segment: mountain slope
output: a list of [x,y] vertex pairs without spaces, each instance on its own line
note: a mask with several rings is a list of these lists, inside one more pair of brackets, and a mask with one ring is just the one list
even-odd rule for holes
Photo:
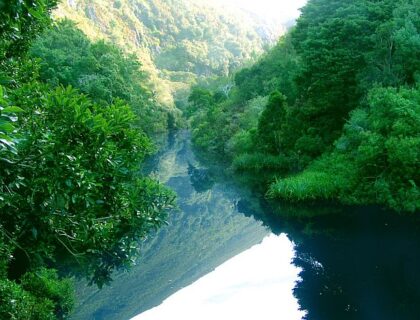
[[212,5],[202,0],[93,0],[68,0],[61,3],[55,13],[55,18],[67,18],[72,20],[92,39],[106,39],[128,51],[136,54],[151,77],[151,81],[155,84],[155,93],[160,101],[169,105],[173,104],[173,94],[181,91],[186,92],[191,84],[195,83],[197,77],[220,76],[225,75],[263,52],[264,47],[274,40],[275,32],[247,14],[230,10],[217,4]]

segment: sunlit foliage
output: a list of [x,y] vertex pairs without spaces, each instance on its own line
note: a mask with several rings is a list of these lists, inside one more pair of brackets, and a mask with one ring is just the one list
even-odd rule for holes
[[129,103],[133,111],[138,115],[137,120],[140,128],[149,133],[162,132],[166,131],[170,111],[157,103],[149,89],[145,87],[148,80],[146,75],[137,59],[134,55],[126,55],[118,48],[102,41],[92,43],[71,21],[65,20],[46,32],[33,43],[30,52],[31,56],[41,59],[40,79],[53,85],[71,86],[88,95],[91,99],[100,104],[105,105],[121,99]]
[[74,21],[92,39],[104,38],[129,52],[135,53],[142,61],[144,69],[150,74],[153,87],[159,101],[169,105],[174,103],[173,99],[183,101],[190,85],[194,84],[198,79],[210,76],[224,76],[263,51],[264,47],[272,42],[274,33],[249,15],[216,7],[211,1],[201,0],[150,0],[146,1],[132,0],[80,0],[76,2],[63,1],[55,13],[60,18],[66,17]]

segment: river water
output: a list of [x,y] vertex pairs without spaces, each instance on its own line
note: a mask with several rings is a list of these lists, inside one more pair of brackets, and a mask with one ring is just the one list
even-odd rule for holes
[[[290,320],[307,319],[311,320],[374,319],[420,319],[420,219],[414,215],[409,218],[375,208],[352,208],[328,205],[305,207],[293,207],[280,204],[270,205],[248,187],[223,176],[224,168],[211,166],[198,160],[191,147],[189,132],[183,131],[170,136],[161,151],[149,163],[149,172],[177,192],[179,209],[169,216],[168,224],[143,243],[137,265],[129,272],[115,272],[113,284],[100,290],[88,286],[83,282],[77,283],[77,307],[71,319],[120,320],[153,320],[180,319],[187,320],[242,319]],[[289,217],[299,215],[303,211],[317,213],[317,217],[303,220]]]

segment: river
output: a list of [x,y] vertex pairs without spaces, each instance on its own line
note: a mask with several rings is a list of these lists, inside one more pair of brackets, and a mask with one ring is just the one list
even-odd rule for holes
[[[177,192],[179,208],[168,217],[168,224],[141,244],[141,254],[136,265],[128,272],[117,272],[111,285],[100,290],[88,286],[82,281],[77,282],[77,306],[71,319],[90,320],[161,320],[172,319],[195,320],[226,319],[307,320],[384,319],[420,319],[420,222],[418,216],[402,216],[373,207],[312,206],[299,208],[286,205],[270,205],[250,188],[223,176],[224,168],[207,164],[197,158],[191,147],[190,136],[187,131],[181,131],[169,137],[161,151],[149,162],[149,169],[155,177]],[[325,214],[305,220],[285,217],[295,216],[302,210]]]

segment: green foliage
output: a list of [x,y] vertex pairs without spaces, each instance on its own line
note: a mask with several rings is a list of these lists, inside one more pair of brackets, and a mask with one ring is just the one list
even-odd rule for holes
[[[418,0],[344,1],[312,0],[305,6],[295,28],[254,65],[235,73],[235,84],[222,102],[212,101],[210,110],[218,110],[215,118],[207,119],[206,108],[196,110],[192,117],[193,141],[202,148],[212,151],[223,152],[237,170],[260,171],[262,177],[280,175],[269,191],[269,195],[289,200],[334,199],[351,203],[376,203],[401,211],[418,211],[418,146],[419,126],[416,121],[418,112],[416,104],[420,62],[419,51],[420,7]],[[253,112],[252,102],[259,97],[269,97],[262,112]],[[250,113],[259,118],[257,123],[250,120]]]
[[257,152],[247,154],[249,153],[243,153],[233,159],[232,165],[235,170],[251,171],[256,172],[271,172],[273,173],[278,172],[284,172],[289,167],[288,159],[283,156],[274,156],[274,155]]
[[[197,147],[211,152],[223,154],[227,135],[223,132],[230,129],[226,126],[225,119],[223,115],[223,109],[216,105],[212,105],[207,109],[203,110],[200,114],[200,117],[195,117],[193,120],[193,127],[194,127],[192,140]],[[201,120],[205,118],[205,122]],[[201,121],[202,124],[198,125]]]
[[35,272],[28,272],[22,278],[20,284],[6,279],[0,279],[0,319],[24,320],[29,319],[34,320],[65,319],[73,305],[73,288],[70,280],[60,280],[55,270],[41,269]]
[[211,91],[208,90],[203,88],[197,87],[193,87],[188,98],[189,106],[185,113],[185,116],[189,117],[195,113],[199,110],[206,110],[210,108],[215,102],[215,99]]
[[192,135],[192,139],[196,147],[205,150],[216,153],[224,153],[224,149],[226,144],[226,135],[225,131],[230,129],[226,122],[226,116],[224,116],[224,109],[223,105],[220,105],[225,98],[217,92],[213,92],[205,88],[199,87],[194,87],[192,90],[188,99],[189,105],[185,113],[187,116],[191,117],[191,121],[193,129]]
[[241,116],[240,121],[240,125],[241,129],[251,131],[255,128],[255,130],[258,126],[259,119],[262,113],[266,107],[268,103],[269,97],[259,96],[255,98],[248,101],[247,102],[244,108],[243,114]]
[[[368,108],[363,116],[357,112],[350,118],[349,124],[345,126],[344,133],[336,145],[347,148],[341,151],[353,155],[350,159],[358,165],[358,174],[362,182],[355,191],[356,197],[360,199],[372,199],[376,202],[389,206],[397,210],[403,210],[413,212],[420,209],[420,193],[419,189],[420,181],[418,173],[420,169],[420,91],[418,86],[416,89],[376,89],[371,92],[368,99]],[[365,122],[366,126],[356,131],[354,127],[356,121]]]
[[[263,112],[266,107],[275,109],[276,102],[269,103],[269,96],[275,88],[280,88],[285,92],[287,101],[292,101],[295,97],[295,89],[292,76],[298,71],[298,60],[291,44],[290,37],[286,36],[254,66],[239,71],[235,76],[235,87],[232,83],[222,84],[213,89],[213,97],[218,92],[223,92],[225,97],[220,101],[213,101],[213,109],[219,109],[218,114],[225,119],[217,118],[210,122],[204,112],[205,108],[193,108],[195,112],[191,125],[198,130],[193,130],[193,139],[201,143],[200,147],[206,149],[211,144],[213,150],[225,151],[231,159],[241,153],[251,154],[257,150],[250,150],[252,145],[257,146],[258,152],[275,152],[280,146],[275,136],[279,133],[281,123],[278,116],[283,117],[287,113],[293,113],[292,109],[279,102],[279,112],[285,114],[276,116],[275,121],[268,112]],[[266,121],[271,121],[271,128],[279,126],[273,134],[269,133],[270,129],[265,130],[263,124],[258,128],[259,117],[264,115]],[[295,128],[290,128],[291,134],[296,135]],[[259,140],[263,136],[267,139],[263,142]],[[241,149],[241,140],[246,139]],[[215,139],[210,139],[212,133]],[[213,126],[217,130],[211,130]],[[244,134],[247,130],[250,134]],[[259,133],[255,136],[254,131]]]
[[[76,270],[98,286],[108,283],[114,270],[129,266],[138,246],[138,242],[161,225],[173,204],[174,194],[157,182],[141,175],[141,161],[154,150],[150,140],[138,127],[139,121],[153,121],[153,117],[139,119],[137,113],[146,112],[145,104],[153,111],[155,106],[148,91],[142,85],[145,79],[144,73],[139,71],[139,63],[132,57],[127,57],[119,50],[102,42],[91,44],[84,35],[65,22],[46,35],[47,43],[39,40],[37,49],[45,55],[41,67],[25,54],[34,37],[48,25],[52,1],[1,1],[0,44],[0,144],[0,319],[65,319],[73,304],[70,282],[60,278],[54,270],[44,267],[54,267],[57,260],[69,273]],[[91,82],[79,80],[84,76],[96,76]],[[72,88],[71,84],[78,86],[87,96]],[[39,68],[42,75],[43,83],[38,76]],[[49,47],[55,56],[48,56]]]
[[286,35],[280,39],[276,46],[263,55],[259,62],[248,68],[243,68],[235,74],[235,83],[238,89],[240,97],[244,101],[249,100],[258,96],[266,96],[277,90],[283,93],[287,96],[288,102],[293,102],[296,98],[296,87],[293,81],[299,70],[299,59],[292,44],[290,35]]
[[45,86],[35,84],[24,86],[15,92],[16,101],[25,111],[25,116],[21,119],[25,140],[18,144],[19,160],[1,168],[4,183],[2,190],[2,221],[8,232],[19,234],[17,240],[27,253],[42,257],[49,257],[57,250],[64,250],[86,264],[84,268],[88,276],[101,285],[107,282],[113,269],[129,262],[133,249],[133,243],[163,222],[163,211],[170,203],[172,196],[151,181],[135,175],[140,160],[151,151],[150,141],[132,126],[134,116],[129,107],[118,101],[104,108],[94,103],[74,90],[59,88],[52,92]]
[[34,272],[26,273],[21,279],[21,287],[35,297],[42,297],[42,299],[47,300],[54,305],[54,314],[60,319],[64,319],[71,310],[74,304],[73,297],[73,288],[71,280],[67,279],[59,279],[56,271],[52,269],[47,269],[43,268]]
[[[292,33],[293,42],[297,52],[302,60],[302,72],[297,76],[298,95],[302,97],[299,102],[300,124],[306,130],[305,134],[312,130],[311,135],[320,140],[323,147],[315,154],[305,153],[313,159],[324,151],[340,136],[342,127],[350,111],[356,108],[374,85],[397,86],[406,83],[412,85],[417,64],[419,60],[407,52],[417,51],[414,33],[418,35],[419,19],[418,1],[405,0],[397,1],[384,0],[380,1],[330,1],[320,0],[311,2],[302,10],[302,15]],[[408,38],[401,40],[400,32]],[[410,35],[405,34],[410,29]]]
[[134,1],[134,11],[136,16],[146,27],[145,37],[151,37],[146,33],[151,31],[152,39],[161,49],[155,54],[154,59],[158,68],[163,70],[190,72],[200,76],[208,76],[213,74],[226,75],[245,60],[251,58],[254,52],[262,51],[263,42],[252,25],[252,21],[248,21],[251,26],[245,24],[232,14],[226,13],[219,9],[215,9],[204,2],[197,4],[197,1],[174,0],[169,2],[155,1],[149,1],[145,3],[141,1]]
[[32,0],[28,1],[2,0],[0,2],[0,66],[4,64],[5,60],[23,56],[26,52],[33,38],[37,35],[50,24],[50,11],[56,6],[57,0]]
[[255,58],[257,54],[262,53],[264,47],[274,39],[272,28],[252,17],[239,11],[230,10],[215,3],[203,0],[173,0],[169,1],[155,0],[118,0],[79,0],[76,5],[66,1],[61,2],[56,13],[58,17],[72,19],[91,39],[104,38],[119,46],[128,52],[135,53],[144,64],[144,69],[151,75],[151,79],[158,101],[169,105],[174,103],[174,92],[176,95],[175,100],[185,100],[188,95],[187,90],[199,80],[211,76],[226,76],[245,62]]
[[242,153],[252,153],[255,147],[254,142],[254,138],[255,132],[256,130],[249,131],[245,130],[239,130],[227,143],[227,148],[226,152],[231,155],[242,155]]
[[44,81],[54,85],[73,86],[89,96],[94,101],[104,105],[112,103],[118,99],[122,99],[127,102],[138,116],[139,127],[150,133],[166,130],[169,112],[153,100],[152,95],[145,87],[147,80],[146,74],[141,70],[141,66],[134,55],[125,55],[119,48],[101,41],[92,43],[72,22],[65,20],[46,32],[35,41],[30,51],[31,56],[41,59],[40,77]]
[[26,319],[37,320],[52,320],[57,318],[54,315],[54,306],[52,302],[46,299],[45,300],[39,299],[22,289],[19,285],[12,281],[5,279],[0,279],[0,315],[1,319],[26,320]]
[[356,167],[343,156],[344,155],[333,155],[324,157],[316,161],[306,170],[300,174],[281,179],[279,179],[271,185],[267,196],[274,198],[280,198],[292,201],[305,201],[318,199],[327,200],[331,200],[339,198],[343,194],[350,193],[352,188],[356,185],[353,174]]
[[374,50],[365,54],[368,65],[366,71],[362,73],[362,82],[367,89],[373,84],[381,84],[385,86],[397,86],[406,83],[410,85],[414,85],[419,80],[418,75],[420,64],[417,53],[420,47],[420,41],[419,37],[420,27],[420,17],[419,0],[412,1],[400,1],[393,11],[392,19],[381,25],[372,37],[374,44]]
[[266,107],[260,116],[258,122],[256,138],[260,144],[259,148],[269,153],[279,153],[281,149],[281,142],[282,140],[281,133],[278,129],[285,120],[287,110],[286,99],[280,92],[275,92],[270,95],[269,100]]
[[16,153],[15,143],[16,139],[15,134],[16,128],[14,124],[17,120],[17,114],[23,111],[21,108],[14,106],[10,106],[6,96],[5,89],[0,85],[0,161],[4,161],[1,155],[12,152],[12,153]]
[[414,212],[420,209],[419,171],[420,167],[420,89],[375,89],[370,93],[368,101],[368,108],[359,108],[352,112],[351,118],[345,126],[343,134],[335,145],[335,150],[330,154],[315,162],[305,171],[297,176],[281,179],[271,186],[269,194],[274,197],[296,200],[321,199],[332,199],[337,198],[349,203],[377,203],[385,205],[399,211],[407,211]]

